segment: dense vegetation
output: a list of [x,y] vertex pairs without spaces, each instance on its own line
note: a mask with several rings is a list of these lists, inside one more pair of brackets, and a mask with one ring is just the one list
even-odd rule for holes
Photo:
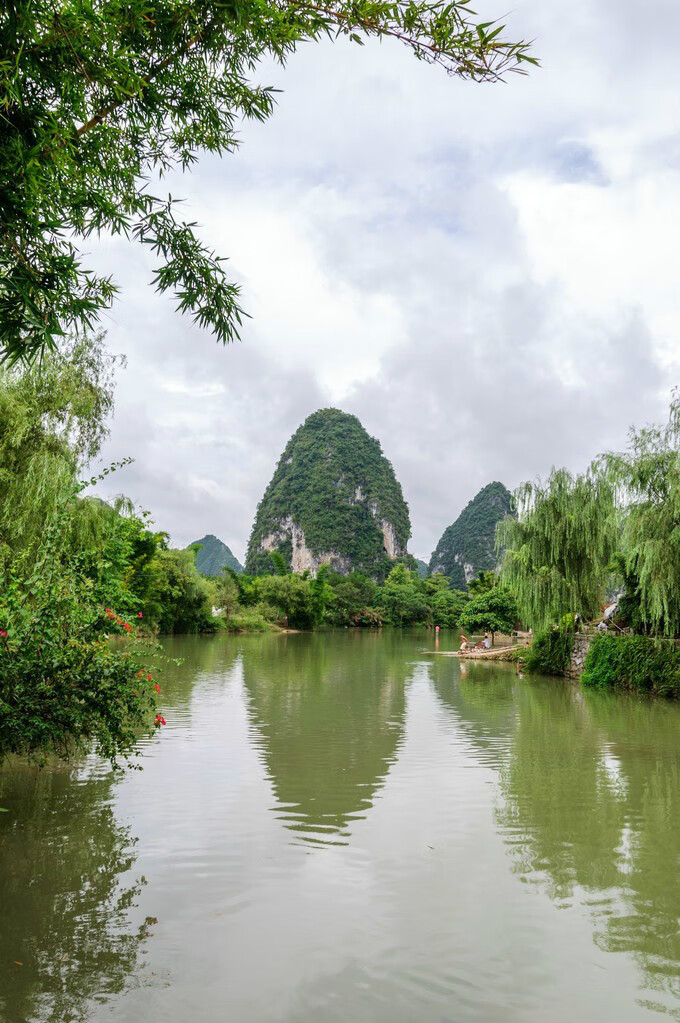
[[452,586],[458,589],[465,589],[469,578],[478,576],[481,571],[496,570],[500,556],[496,550],[496,529],[499,522],[511,513],[512,503],[511,495],[504,485],[498,482],[492,482],[483,488],[466,506],[453,524],[444,531],[431,558],[430,573],[443,573],[450,578]]
[[0,268],[0,350],[14,359],[32,360],[54,346],[69,328],[89,326],[116,293],[113,281],[83,265],[80,245],[88,236],[102,232],[123,235],[150,246],[158,258],[154,286],[177,296],[179,308],[226,343],[238,334],[241,319],[237,287],[227,278],[223,261],[198,241],[193,225],[178,218],[175,199],[157,194],[148,182],[177,167],[187,171],[203,150],[224,155],[237,148],[242,118],[266,119],[274,110],[273,90],[254,84],[252,75],[260,60],[284,63],[302,42],[343,35],[360,44],[365,36],[395,38],[410,48],[419,59],[443,66],[449,73],[475,80],[496,80],[505,69],[520,71],[531,61],[525,44],[505,41],[501,27],[476,22],[466,0],[453,0],[444,7],[415,0],[364,0],[327,3],[242,1],[237,5],[206,0],[132,0],[121,5],[117,0],[10,0],[0,8]]
[[426,626],[456,627],[462,610],[470,599],[467,593],[451,590],[445,576],[437,575],[424,579],[401,563],[394,566],[381,584],[357,570],[345,575],[323,566],[314,579],[308,572],[299,575],[288,572],[282,554],[274,553],[269,561],[274,574],[256,576],[238,575],[227,570],[219,583],[218,599],[225,612],[226,626],[231,630],[266,628],[268,624],[301,629],[310,629],[321,625],[345,627]]
[[474,632],[491,632],[491,640],[493,645],[495,632],[510,634],[517,624],[518,615],[516,601],[510,591],[500,585],[472,597],[464,607],[460,615],[458,623],[462,629]]
[[238,574],[244,570],[229,548],[219,539],[211,534],[209,534],[189,545],[189,549],[196,549],[196,568],[202,575],[211,576],[219,576],[224,568],[229,567]]
[[582,622],[597,619],[608,600],[615,600],[617,609],[611,623],[617,634],[596,640],[588,656],[584,682],[593,685],[612,685],[667,694],[679,692],[674,644],[668,641],[680,636],[680,396],[673,397],[667,422],[663,426],[631,430],[626,451],[600,455],[584,474],[573,476],[565,470],[554,470],[546,482],[527,483],[516,493],[518,519],[506,518],[499,528],[499,540],[506,548],[501,579],[516,594],[521,618],[537,631],[531,663],[544,670],[565,660],[568,631],[553,624],[569,616],[572,631]]
[[294,567],[294,532],[300,529],[312,560],[329,559],[332,568],[344,571],[358,570],[377,578],[384,578],[393,562],[386,550],[382,523],[388,523],[394,535],[396,555],[404,556],[410,533],[410,522],[408,508],[390,462],[385,457],[377,440],[369,436],[357,418],[335,409],[323,409],[309,416],[287,444],[258,508],[247,550],[246,571],[253,575],[271,570],[268,546],[282,553],[289,568]]
[[[81,338],[27,371],[0,369],[0,712],[0,756],[8,752],[67,755],[72,751],[94,747],[113,760],[132,751],[139,729],[154,728],[157,651],[134,636],[137,632],[214,631],[212,584],[197,573],[193,552],[168,549],[167,535],[154,529],[147,513],[139,513],[123,497],[111,505],[83,494],[84,485],[78,481],[86,463],[96,455],[106,432],[105,420],[112,407],[112,360],[104,354],[102,337]],[[155,728],[165,720],[158,714]]]
[[674,643],[664,639],[653,639],[647,636],[633,635],[619,636],[601,635],[594,639],[589,649],[582,679],[584,685],[603,688],[620,688],[669,697],[680,697],[680,649]]

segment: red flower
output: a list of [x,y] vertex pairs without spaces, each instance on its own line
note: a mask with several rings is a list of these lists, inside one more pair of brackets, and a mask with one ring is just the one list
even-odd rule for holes
[[2,630],[0,630],[0,636],[3,636],[1,637],[6,638],[8,634],[6,631]]
[[166,725],[166,721],[164,717],[160,714],[157,714],[155,721],[156,727]]
[[128,623],[127,622],[123,624],[123,629],[129,632],[130,630],[131,632],[132,626]]
[[160,687],[157,683],[155,684],[154,685],[154,689],[155,689],[157,693],[160,693]]

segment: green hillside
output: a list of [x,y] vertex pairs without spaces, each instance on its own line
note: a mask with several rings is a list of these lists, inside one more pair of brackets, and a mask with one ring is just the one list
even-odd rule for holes
[[356,417],[335,409],[323,409],[309,416],[288,442],[257,510],[246,557],[246,572],[255,574],[271,571],[270,550],[281,551],[292,571],[316,570],[324,561],[341,573],[359,569],[379,578],[383,576],[395,559],[405,555],[410,532],[409,510],[391,464],[384,456],[379,441],[370,437]]
[[498,559],[495,548],[495,534],[497,523],[511,512],[512,504],[511,494],[501,482],[492,482],[483,488],[468,504],[453,524],[446,529],[439,541],[430,561],[430,573],[441,572],[450,577],[452,588],[465,589],[470,578],[476,577],[480,571],[497,568]]
[[241,574],[244,569],[227,546],[220,539],[210,534],[188,546],[193,547],[201,544],[201,548],[196,554],[196,567],[201,574],[209,576],[216,576],[221,574],[223,567],[228,567]]
[[429,574],[429,568],[427,563],[420,559],[415,558],[416,570],[421,579],[427,578]]

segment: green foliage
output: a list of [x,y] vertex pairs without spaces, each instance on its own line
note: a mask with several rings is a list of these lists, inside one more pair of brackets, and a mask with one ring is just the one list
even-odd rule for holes
[[488,570],[493,570],[497,567],[498,557],[496,550],[496,530],[498,523],[512,511],[512,498],[505,486],[498,482],[492,482],[483,488],[465,508],[454,523],[445,530],[431,558],[430,573],[442,572],[450,578],[452,587],[462,590],[467,588],[465,566],[469,564],[476,575]]
[[54,513],[62,494],[71,488],[84,464],[97,453],[107,431],[103,422],[113,407],[111,378],[112,362],[103,352],[103,337],[99,335],[64,343],[60,351],[46,358],[40,367],[27,372],[0,369],[0,545],[11,549],[14,557],[33,558],[42,541],[45,525]]
[[287,570],[286,559],[280,551],[274,551],[269,554],[269,559],[275,575],[284,576],[287,574]]
[[469,600],[465,605],[460,614],[458,623],[461,629],[468,630],[472,632],[480,631],[497,632],[508,634],[514,629],[518,616],[517,603],[512,593],[504,587],[498,586]]
[[430,603],[433,624],[441,627],[456,628],[459,624],[461,614],[469,599],[466,593],[459,591],[453,591],[449,589],[444,589],[438,591],[431,596]]
[[[40,758],[53,753],[65,758],[93,749],[113,762],[131,755],[140,730],[150,731],[156,695],[147,657],[143,660],[132,638],[134,627],[109,609],[102,609],[94,597],[91,582],[83,577],[66,541],[70,496],[66,491],[46,527],[40,558],[28,574],[17,570],[6,552],[0,567],[0,758],[11,752]],[[112,648],[106,634],[120,632],[128,649]],[[156,728],[165,721],[158,715]]]
[[420,578],[424,579],[428,577],[429,573],[429,568],[428,564],[424,561],[420,559],[415,558],[415,569],[420,577]]
[[[346,576],[338,574],[331,574],[328,578],[333,591],[333,601],[330,611],[330,619],[333,624],[342,626],[365,625],[370,621],[365,612],[374,604],[377,587],[373,580],[359,572],[354,571]],[[379,615],[375,624],[382,624],[382,619]]]
[[579,612],[586,620],[595,617],[603,603],[613,567],[623,590],[621,609],[632,629],[671,636],[680,634],[680,418],[680,397],[673,395],[668,422],[663,426],[631,430],[627,452],[602,454],[584,475],[574,477],[565,470],[554,470],[546,483],[525,483],[517,492],[518,520],[507,519],[500,525],[499,540],[507,546],[501,578],[516,594],[522,616],[535,630],[541,630],[568,611]]
[[213,591],[209,582],[197,573],[193,553],[189,550],[167,549],[159,552],[153,564],[154,619],[162,634],[214,632],[218,626],[212,615]]
[[246,572],[257,575],[271,571],[271,554],[264,548],[264,540],[274,538],[277,554],[285,558],[287,569],[292,565],[291,531],[293,524],[303,530],[306,546],[316,556],[332,554],[331,568],[356,569],[377,578],[384,578],[392,564],[385,550],[381,522],[391,523],[399,553],[404,553],[410,533],[409,512],[391,464],[383,455],[379,442],[368,435],[357,418],[335,409],[323,409],[311,415],[288,442],[271,481],[259,505],[246,556]]
[[258,607],[249,607],[245,608],[240,606],[228,616],[225,622],[226,630],[231,633],[259,633],[276,631],[272,622],[278,613],[273,609],[262,609]]
[[[668,421],[663,427],[652,426],[630,431],[628,451],[621,453],[602,455],[596,466],[617,489],[618,502],[623,511],[622,572],[629,600],[629,610],[642,628],[672,636],[680,634],[680,395],[676,392],[671,403]],[[631,598],[637,602],[637,608],[631,607]]]
[[672,641],[648,638],[644,636],[621,636],[599,635],[593,639],[586,658],[585,669],[581,679],[583,685],[602,688],[619,688],[651,693],[659,696],[680,697],[680,650]]
[[196,551],[196,568],[203,575],[215,577],[220,575],[224,567],[228,567],[234,570],[237,574],[243,571],[242,567],[229,548],[220,540],[211,533],[189,545],[189,548]]
[[564,674],[569,664],[574,644],[575,617],[571,614],[566,614],[558,625],[554,625],[536,635],[524,659],[524,666],[527,671],[553,675],[560,675]]
[[167,548],[167,534],[150,529],[149,512],[137,514],[132,503],[120,496],[111,505],[97,498],[86,498],[77,502],[71,510],[69,544],[78,558],[80,574],[92,581],[93,595],[100,604],[115,606],[120,613],[128,615],[142,611],[146,626],[151,629],[157,627],[159,608],[156,589],[157,577],[155,562],[159,551]]
[[506,518],[499,527],[499,540],[506,548],[501,575],[502,580],[516,596],[521,618],[538,633],[569,612],[577,612],[586,620],[593,618],[603,602],[609,567],[619,539],[619,521],[616,512],[614,487],[602,474],[592,470],[580,476],[573,476],[565,470],[553,470],[546,483],[526,483],[515,493],[519,518]]
[[317,622],[318,605],[315,601],[310,580],[294,574],[266,576],[257,579],[257,591],[260,601],[271,605],[279,610],[282,623],[296,629],[311,629]]
[[444,7],[415,0],[339,2],[326,6],[244,0],[237,5],[196,0],[180,5],[174,0],[131,0],[123,5],[109,0],[94,5],[88,0],[11,0],[0,16],[0,349],[11,359],[34,359],[70,328],[91,324],[117,290],[110,278],[96,275],[81,261],[80,241],[102,232],[128,237],[149,246],[159,260],[154,281],[157,290],[174,292],[180,308],[226,343],[237,336],[241,319],[237,288],[226,276],[222,260],[197,240],[193,225],[178,218],[173,198],[154,195],[148,181],[175,168],[189,169],[201,151],[223,154],[236,149],[242,118],[267,119],[274,107],[272,90],[252,83],[251,76],[260,59],[284,63],[302,41],[345,35],[357,43],[367,36],[392,37],[407,45],[418,57],[464,78],[495,80],[506,70],[521,71],[533,61],[526,44],[503,40],[501,26],[476,25],[466,0],[456,0]]
[[498,581],[496,573],[492,570],[480,571],[478,577],[470,580],[468,587],[469,593],[473,596],[479,596],[491,590],[497,585]]
[[378,590],[376,596],[376,606],[387,623],[396,626],[425,623],[431,620],[431,613],[421,581],[416,572],[411,572],[403,565],[396,565],[390,572],[385,582]]

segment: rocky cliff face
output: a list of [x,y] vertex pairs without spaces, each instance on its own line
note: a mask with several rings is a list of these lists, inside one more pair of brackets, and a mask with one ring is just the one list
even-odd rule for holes
[[497,523],[511,512],[512,502],[511,495],[505,486],[497,481],[485,486],[466,507],[453,524],[444,531],[430,561],[430,573],[441,572],[450,577],[453,588],[466,589],[470,580],[478,576],[480,572],[498,568],[498,557],[495,547],[495,534]]
[[410,529],[408,508],[391,465],[382,453],[379,442],[368,435],[357,418],[335,409],[325,409],[312,414],[292,437],[282,455],[272,479],[259,505],[247,552],[246,571],[252,573],[271,571],[270,552],[277,551],[283,554],[290,569],[299,573],[307,570],[314,575],[323,563],[344,574],[356,568],[381,578],[395,559],[405,555]]

